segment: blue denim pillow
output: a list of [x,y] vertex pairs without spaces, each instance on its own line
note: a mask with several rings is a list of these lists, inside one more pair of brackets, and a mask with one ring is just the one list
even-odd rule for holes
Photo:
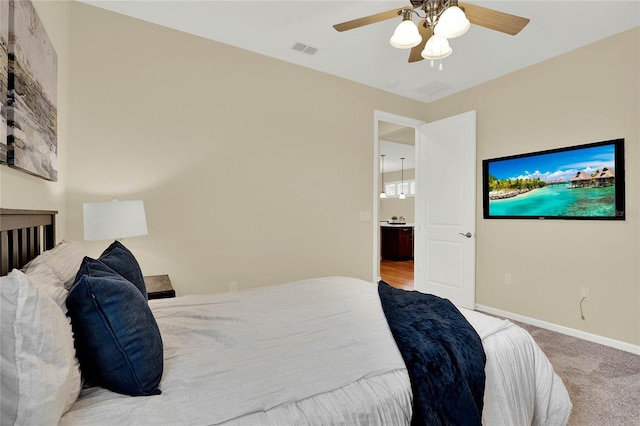
[[82,371],[88,383],[101,386],[115,392],[135,396],[161,394],[158,388],[163,372],[163,345],[159,329],[145,297],[143,297],[135,286],[100,262],[86,257],[83,264],[88,273],[79,277],[70,291],[67,300],[67,306],[74,334],[76,350]]
[[146,287],[141,269],[137,261],[134,256],[123,244],[118,241],[114,241],[101,255],[98,259],[137,287],[146,299],[147,297]]

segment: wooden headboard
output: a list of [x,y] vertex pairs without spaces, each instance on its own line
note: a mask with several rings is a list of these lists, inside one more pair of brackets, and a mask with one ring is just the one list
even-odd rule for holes
[[4,209],[0,208],[0,275],[6,275],[14,268],[20,268],[43,251],[53,248],[55,244],[55,216],[58,211]]

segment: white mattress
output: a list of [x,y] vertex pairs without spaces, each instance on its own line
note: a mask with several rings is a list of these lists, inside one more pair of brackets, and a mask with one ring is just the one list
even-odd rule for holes
[[[382,311],[375,284],[351,278],[329,277],[235,293],[191,296],[149,301],[164,340],[165,368],[158,396],[132,397],[116,394],[101,388],[85,388],[73,407],[62,417],[61,424],[123,425],[154,424],[200,425],[219,424],[339,424],[394,425],[409,424],[411,417],[411,392],[409,378]],[[483,339],[487,359],[487,382],[483,422],[489,425],[566,424],[571,407],[565,388],[542,352],[525,331],[508,322],[470,311],[462,311]],[[521,351],[523,362],[513,355]]]

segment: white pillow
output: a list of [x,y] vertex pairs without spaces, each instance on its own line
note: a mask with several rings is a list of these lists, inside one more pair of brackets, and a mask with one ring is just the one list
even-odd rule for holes
[[85,251],[81,244],[75,241],[63,240],[52,249],[44,252],[27,264],[23,269],[35,286],[47,292],[58,304],[66,313],[66,298],[68,294],[68,290],[75,280],[78,271],[85,255]]
[[57,424],[62,416],[71,406],[77,398],[82,386],[79,364],[76,358],[70,321],[55,302],[47,293],[36,288],[25,274],[15,268],[8,276],[0,278],[0,320],[1,337],[0,356],[2,372],[1,389],[1,424],[29,425],[42,424]]

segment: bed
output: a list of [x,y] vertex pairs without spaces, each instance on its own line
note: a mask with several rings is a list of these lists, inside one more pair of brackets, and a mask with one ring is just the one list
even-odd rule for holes
[[[56,341],[67,339],[65,356],[58,363],[65,376],[61,390],[16,395],[18,415],[6,423],[5,390],[5,348],[3,354],[3,423],[27,424],[36,419],[39,408],[61,425],[105,424],[247,425],[324,424],[400,425],[412,423],[414,395],[407,367],[381,306],[379,287],[374,283],[347,277],[324,277],[239,292],[207,295],[190,295],[169,299],[145,300],[161,335],[163,369],[159,385],[160,394],[133,397],[97,386],[82,386],[70,325],[64,314],[66,290],[52,290],[42,283],[52,270],[33,272],[30,265],[21,276],[12,268],[20,268],[45,249],[43,256],[61,249],[55,245],[55,212],[19,212],[3,209],[1,213],[2,248],[3,286],[10,283],[12,276],[33,281],[34,292],[51,308],[48,313],[67,320],[53,337]],[[566,389],[544,354],[526,331],[510,322],[460,308],[460,312],[477,333],[486,357],[482,425],[561,425],[567,423],[571,406]],[[20,399],[28,399],[32,415],[21,413]],[[7,348],[7,338],[3,322],[2,347]],[[75,260],[66,274],[79,267]],[[75,250],[69,245],[63,248],[66,254]],[[4,218],[17,215],[24,216],[19,220]],[[7,305],[3,289],[3,309]]]

